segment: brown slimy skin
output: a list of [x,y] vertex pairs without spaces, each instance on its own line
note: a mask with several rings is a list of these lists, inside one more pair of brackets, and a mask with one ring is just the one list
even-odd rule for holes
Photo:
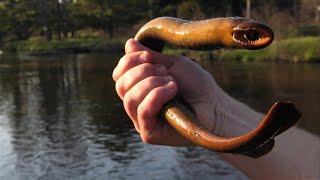
[[[160,17],[149,22],[140,29],[134,39],[153,50],[161,52],[165,44],[168,43],[176,46],[190,49],[207,50],[222,48],[259,49],[266,47],[273,41],[274,36],[272,30],[268,27],[262,24],[249,19],[241,18],[217,18],[200,21],[189,21],[168,17]],[[297,123],[301,116],[300,112],[296,109],[292,102],[278,102],[273,105],[258,127],[247,133],[241,136],[235,137],[223,137],[215,135],[202,126],[200,122],[196,117],[181,100],[174,98],[163,107],[162,111],[162,115],[167,121],[172,126],[182,135],[193,143],[208,149],[220,152],[233,153],[240,153],[252,157],[259,157],[271,151],[274,145],[274,137],[290,128]]]
[[260,49],[266,47],[272,42],[274,37],[273,32],[270,28],[265,25],[256,22],[250,19],[236,17],[222,18],[217,18],[199,21],[188,21],[170,17],[161,17],[150,21],[139,30],[135,37],[136,41],[137,40],[151,49],[161,52],[165,42],[174,45],[185,48],[199,50],[210,50],[220,48],[230,48],[253,49]]

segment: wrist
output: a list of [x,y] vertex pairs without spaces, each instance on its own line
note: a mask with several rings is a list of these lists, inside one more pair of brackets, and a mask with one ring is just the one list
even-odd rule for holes
[[255,111],[243,103],[231,97],[218,86],[217,85],[215,96],[210,98],[211,106],[209,106],[211,109],[209,115],[206,117],[210,119],[211,127],[208,129],[212,132],[220,136],[227,137],[239,136],[249,131],[257,126],[260,121],[263,117],[262,114]]

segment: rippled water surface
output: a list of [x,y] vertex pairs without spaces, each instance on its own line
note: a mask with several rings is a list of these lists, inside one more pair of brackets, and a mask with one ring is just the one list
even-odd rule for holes
[[[149,145],[141,143],[122,107],[121,101],[117,98],[111,77],[111,73],[119,56],[100,54],[90,54],[86,55],[68,55],[51,57],[5,56],[0,57],[0,140],[1,144],[0,155],[0,179],[149,179],[211,179],[215,178],[226,179],[247,179],[244,175],[220,159],[215,153],[199,148],[177,148]],[[320,126],[317,120],[320,116],[320,85],[318,81],[320,74],[320,66],[316,64],[309,65],[295,64],[232,64],[208,62],[201,64],[214,75],[217,81],[224,89],[235,97],[260,111],[266,111],[273,102],[278,99],[288,99],[295,102],[304,114],[303,118],[299,125],[311,132],[320,134]]]

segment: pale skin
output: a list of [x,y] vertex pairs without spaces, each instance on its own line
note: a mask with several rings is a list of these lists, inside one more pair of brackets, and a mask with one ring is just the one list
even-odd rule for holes
[[[124,107],[136,130],[144,143],[174,146],[187,146],[192,144],[174,130],[171,126],[157,117],[163,105],[174,97],[179,93],[193,108],[197,116],[202,122],[212,133],[223,136],[233,136],[242,134],[254,128],[262,118],[263,114],[257,112],[226,94],[217,84],[212,76],[206,71],[198,65],[186,57],[180,57],[170,56],[155,52],[131,39],[126,42],[125,49],[125,54],[120,60],[113,73],[117,93],[123,101]],[[320,141],[318,137],[298,128],[292,128],[276,138],[276,144],[272,152],[258,159],[254,159],[240,155],[226,154],[220,153],[221,156],[252,178],[259,179],[267,179],[271,177],[281,179],[287,179],[307,177],[312,178],[320,177]]]

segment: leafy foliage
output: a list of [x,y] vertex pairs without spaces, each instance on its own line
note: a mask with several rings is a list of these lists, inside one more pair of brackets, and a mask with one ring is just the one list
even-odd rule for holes
[[[28,39],[32,36],[43,36],[48,41],[55,39],[72,38],[77,37],[77,33],[88,29],[92,32],[102,32],[103,36],[110,37],[127,34],[132,35],[134,28],[147,21],[158,16],[176,16],[187,19],[199,19],[222,16],[244,16],[245,13],[246,1],[232,0],[211,1],[205,0],[6,0],[0,2],[0,40],[1,44],[12,41]],[[269,1],[257,0],[251,2],[252,18],[268,23],[280,36],[276,37],[289,37],[301,34],[297,27],[303,27],[306,22],[311,26],[319,23],[319,15],[316,14],[315,7],[319,6],[316,1],[310,0],[287,0],[279,1],[273,0]],[[303,30],[303,34],[312,35],[312,33],[305,33]]]

